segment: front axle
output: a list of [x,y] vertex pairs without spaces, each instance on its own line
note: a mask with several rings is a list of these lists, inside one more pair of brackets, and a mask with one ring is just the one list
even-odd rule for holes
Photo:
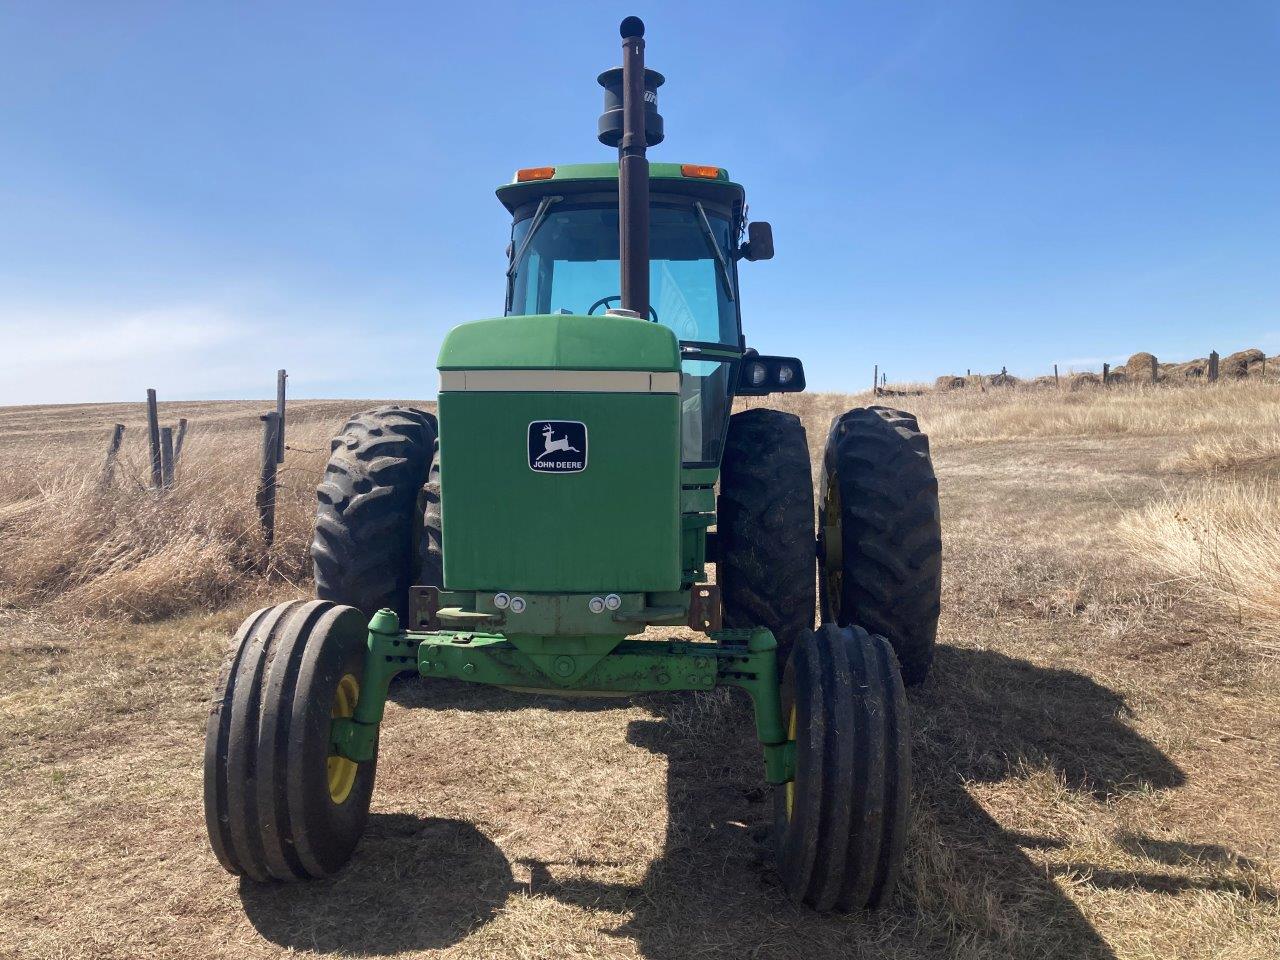
[[711,642],[630,639],[612,636],[514,636],[472,631],[401,631],[395,613],[382,609],[369,624],[368,651],[359,699],[351,718],[334,718],[332,737],[335,752],[358,763],[372,758],[391,678],[414,668],[422,677],[461,680],[523,691],[568,696],[620,696],[665,691],[706,691],[722,685],[743,688],[752,699],[757,736],[764,750],[767,781],[778,785],[794,778],[794,744],[789,741],[782,716],[775,638],[767,628],[711,631]]

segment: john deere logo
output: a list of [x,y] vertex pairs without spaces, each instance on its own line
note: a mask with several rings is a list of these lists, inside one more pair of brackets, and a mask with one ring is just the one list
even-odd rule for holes
[[587,429],[584,423],[576,421],[552,421],[531,421],[528,430],[528,455],[530,468],[536,472],[549,473],[574,473],[583,471],[587,463]]

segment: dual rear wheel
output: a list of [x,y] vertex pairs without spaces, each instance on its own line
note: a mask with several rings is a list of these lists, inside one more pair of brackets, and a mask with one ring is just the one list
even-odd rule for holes
[[798,416],[760,407],[732,415],[726,436],[717,509],[716,559],[726,627],[767,626],[778,640],[780,667],[803,632],[812,628],[817,605],[823,622],[862,627],[890,641],[908,686],[923,682],[932,663],[941,591],[941,541],[938,490],[927,439],[912,415],[881,406],[853,409],[833,420],[826,440],[819,479],[818,522],[815,539],[813,482],[807,434]]

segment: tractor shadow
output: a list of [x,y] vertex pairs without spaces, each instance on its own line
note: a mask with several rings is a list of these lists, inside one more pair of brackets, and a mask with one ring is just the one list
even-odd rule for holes
[[373,813],[352,862],[332,879],[296,884],[260,884],[242,879],[239,890],[245,913],[257,932],[273,944],[298,950],[364,956],[446,948],[465,938],[472,931],[490,920],[516,888],[509,862],[497,846],[472,825],[461,820]]
[[913,830],[899,895],[890,907],[871,915],[821,915],[789,903],[773,868],[769,836],[773,797],[760,779],[761,765],[745,698],[721,702],[718,709],[694,711],[671,697],[648,701],[655,718],[631,723],[630,742],[668,757],[668,830],[664,852],[637,886],[597,883],[567,865],[530,861],[531,891],[594,910],[604,909],[632,916],[610,934],[633,939],[644,957],[667,960],[692,956],[842,958],[861,955],[954,956],[958,952],[997,956],[1112,958],[1107,943],[1025,850],[1064,847],[1058,838],[1005,831],[970,795],[966,783],[996,783],[1050,770],[1072,792],[1100,800],[1130,792],[1175,789],[1185,776],[1163,753],[1124,722],[1127,709],[1121,696],[1082,675],[983,651],[940,647],[933,679],[910,695],[913,721],[914,779]]

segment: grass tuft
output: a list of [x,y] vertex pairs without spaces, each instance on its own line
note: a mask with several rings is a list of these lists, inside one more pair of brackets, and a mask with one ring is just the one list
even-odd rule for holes
[[179,462],[174,486],[163,493],[150,489],[150,461],[142,429],[130,430],[110,484],[102,484],[102,465],[94,449],[106,433],[89,433],[72,441],[49,438],[50,431],[40,419],[15,439],[16,452],[0,477],[0,606],[45,608],[137,622],[151,621],[195,610],[208,610],[283,582],[305,589],[311,573],[308,552],[314,506],[314,491],[339,420],[307,421],[305,405],[300,420],[288,429],[289,452],[279,470],[274,547],[266,550],[255,503],[261,429],[255,417],[210,426],[194,421]]
[[1122,537],[1155,568],[1206,593],[1240,621],[1261,620],[1273,632],[1280,629],[1280,486],[1266,481],[1235,483],[1218,480],[1205,482],[1183,492],[1147,505],[1127,518],[1121,528]]

